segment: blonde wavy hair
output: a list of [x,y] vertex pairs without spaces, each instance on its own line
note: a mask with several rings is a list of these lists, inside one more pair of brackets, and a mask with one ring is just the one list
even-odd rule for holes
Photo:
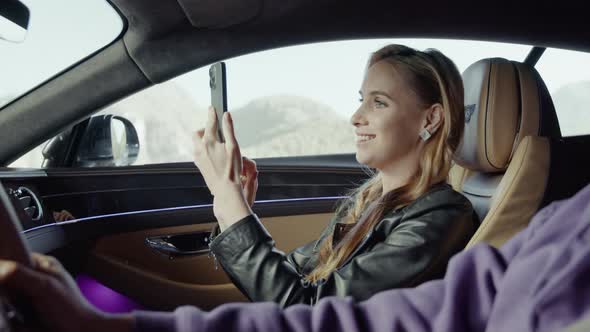
[[[428,191],[433,185],[446,181],[452,164],[452,157],[460,142],[464,127],[464,93],[461,75],[453,62],[436,49],[428,49],[423,52],[401,45],[388,45],[373,53],[369,59],[367,68],[380,61],[386,61],[393,66],[417,97],[424,110],[439,102],[443,109],[443,120],[438,129],[425,144],[418,168],[409,183],[383,195],[382,176],[377,172],[361,186],[349,193],[350,199],[342,201],[336,211],[336,215],[342,218],[340,222],[356,224],[334,247],[331,236],[326,236],[320,246],[318,264],[305,279],[311,282],[316,282],[327,277],[347,260],[370,230],[376,225],[387,212],[406,206]],[[369,211],[365,211],[372,202],[376,205]],[[360,219],[363,212],[367,215]]]

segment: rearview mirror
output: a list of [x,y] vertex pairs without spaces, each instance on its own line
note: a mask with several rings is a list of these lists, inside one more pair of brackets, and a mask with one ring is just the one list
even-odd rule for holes
[[74,157],[73,166],[86,167],[128,166],[134,163],[139,153],[139,141],[137,133],[132,123],[128,120],[122,117],[113,115],[103,115],[90,118],[90,119],[82,137],[77,152]]
[[27,6],[18,0],[2,0],[2,4],[0,6],[0,39],[12,42],[20,42],[24,41],[29,25],[30,12]]

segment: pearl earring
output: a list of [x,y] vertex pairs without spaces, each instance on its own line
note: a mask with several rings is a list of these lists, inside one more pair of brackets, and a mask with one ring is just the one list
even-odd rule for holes
[[427,129],[423,129],[420,133],[420,137],[423,141],[427,141],[431,136],[431,134]]

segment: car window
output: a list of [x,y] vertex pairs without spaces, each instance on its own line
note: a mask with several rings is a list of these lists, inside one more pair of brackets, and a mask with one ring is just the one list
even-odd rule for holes
[[589,112],[588,107],[590,104],[590,71],[586,70],[590,67],[590,53],[558,49],[547,49],[535,66],[543,78],[552,97],[558,118],[561,131],[563,136],[569,136],[586,135],[590,134],[590,121],[583,121]]
[[[430,39],[370,39],[308,44],[263,51],[226,60],[227,72],[228,108],[233,114],[237,138],[243,154],[252,158],[354,153],[354,134],[349,119],[359,105],[358,94],[367,61],[371,52],[391,43],[403,44],[420,49],[437,48],[455,61],[460,71],[479,59],[492,56],[499,56],[514,60],[522,61],[530,50],[531,46],[488,42]],[[129,119],[137,129],[141,150],[133,165],[192,161],[192,133],[205,125],[207,107],[210,101],[208,70],[206,66],[144,90],[102,110],[99,114],[114,114]]]
[[118,14],[106,0],[50,0],[21,0],[29,8],[30,14],[29,27],[24,41],[15,44],[0,39],[0,108],[67,68],[90,55],[111,42],[120,34],[123,28],[123,22]]

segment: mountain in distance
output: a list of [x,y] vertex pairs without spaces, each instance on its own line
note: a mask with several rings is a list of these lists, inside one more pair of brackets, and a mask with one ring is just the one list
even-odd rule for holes
[[[243,155],[254,158],[308,155],[354,152],[354,141],[353,128],[348,119],[337,113],[330,107],[306,97],[287,95],[279,95],[257,98],[240,108],[232,110],[237,138]],[[193,136],[196,130],[205,126],[209,101],[198,102],[172,80],[146,89],[106,107],[97,114],[115,114],[126,118],[132,122],[137,131],[140,143],[140,153],[134,165],[188,161],[193,161]],[[42,159],[40,146],[13,165],[20,167],[40,167]]]
[[[308,155],[353,152],[355,148],[353,130],[348,119],[336,112],[330,107],[307,97],[288,95],[275,95],[255,98],[244,106],[232,111],[237,138],[242,150],[242,154],[254,158]],[[127,118],[135,125],[140,141],[140,151],[138,159],[135,164],[161,163],[183,161],[191,161],[193,148],[192,136],[197,129],[205,126],[209,101],[196,102],[187,92],[172,80],[146,89],[124,99],[102,110],[99,114],[116,114]],[[579,120],[586,118],[588,113],[587,107],[590,103],[590,81],[580,81],[561,86],[552,96],[564,136],[590,134],[588,122]],[[41,167],[41,145],[11,165],[17,167]],[[0,99],[0,104],[12,99],[11,95]]]
[[244,155],[256,157],[272,157],[354,152],[354,142],[353,127],[345,117],[337,113],[331,108],[310,98],[290,95],[276,95],[254,99],[243,107],[232,111],[237,139]]
[[[288,95],[259,97],[232,112],[236,134],[243,155],[255,158],[354,152],[354,141],[353,128],[345,117],[340,115],[327,106],[308,98]],[[140,153],[136,164],[160,163],[176,161],[191,161],[193,148],[192,136],[197,129],[205,126],[209,101],[198,103],[181,88],[172,82],[167,82],[141,92],[115,104],[101,113],[119,114],[129,119],[136,127],[140,141]]]
[[151,87],[124,99],[103,110],[99,114],[114,114],[122,116],[131,121],[136,129],[140,143],[140,152],[135,164],[165,163],[169,162],[188,161],[192,160],[192,153],[193,149],[192,136],[197,129],[205,126],[207,116],[206,109],[206,104],[198,105],[187,92],[172,81],[168,81]]

